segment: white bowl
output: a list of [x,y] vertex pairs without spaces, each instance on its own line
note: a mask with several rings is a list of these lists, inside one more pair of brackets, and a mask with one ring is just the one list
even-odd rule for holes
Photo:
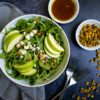
[[92,19],[88,19],[88,20],[83,21],[78,27],[76,31],[76,40],[80,47],[81,47],[86,50],[96,50],[100,48],[100,45],[98,45],[94,47],[87,47],[83,45],[79,42],[79,38],[78,38],[81,30],[84,25],[88,24],[92,25],[93,24],[97,26],[98,27],[100,27],[100,22],[96,20]]
[[[13,78],[9,75],[8,74],[6,71],[5,64],[5,63],[4,59],[0,59],[0,65],[1,69],[6,76],[12,81],[20,85],[27,87],[37,87],[45,85],[50,83],[57,79],[63,72],[65,69],[68,63],[70,55],[70,48],[68,39],[65,33],[58,24],[56,24],[53,20],[53,23],[59,27],[62,31],[60,35],[62,40],[64,44],[65,53],[62,61],[59,66],[59,67],[58,71],[57,71],[49,77],[49,80],[47,80],[40,82],[37,83],[37,81],[34,85],[30,85],[26,80],[18,80]],[[17,18],[16,18],[6,25],[4,29],[1,31],[0,38],[0,46],[2,46],[2,41],[4,36],[3,32],[4,33],[7,28],[7,31],[10,27],[14,27],[16,23],[19,19],[29,19],[35,17],[41,17],[45,19],[46,20],[52,20],[44,16],[35,14],[27,14],[29,15],[24,15]]]
[[[80,9],[78,0],[73,0],[75,3],[76,7],[76,11],[74,15],[72,16],[74,17],[69,18],[71,19],[65,20],[63,21],[58,19],[53,15],[52,11],[51,7],[52,9],[52,4],[53,4],[55,0],[51,0],[49,1],[48,10],[49,14],[53,20],[59,23],[64,24],[72,22],[77,16],[79,12],[79,7]],[[62,0],[62,2],[63,2],[63,1]]]

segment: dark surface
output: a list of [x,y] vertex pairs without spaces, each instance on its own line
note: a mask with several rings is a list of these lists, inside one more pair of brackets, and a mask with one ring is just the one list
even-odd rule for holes
[[[84,77],[81,81],[76,84],[77,85],[72,86],[66,90],[64,98],[64,100],[74,100],[71,97],[71,96],[73,93],[77,93],[78,95],[82,95],[79,92],[79,87],[81,86],[85,87],[84,86],[85,81],[92,81],[90,80],[94,79],[98,82],[100,82],[100,78],[96,77],[97,70],[96,69],[96,64],[91,64],[87,61],[95,56],[95,51],[87,51],[80,48],[77,44],[75,40],[75,31],[78,25],[83,21],[87,19],[95,19],[100,20],[100,0],[79,0],[80,6],[80,11],[78,17],[72,22],[68,24],[63,25],[59,25],[63,28],[67,35],[70,43],[71,49],[71,56],[77,57],[79,60],[79,62],[77,68],[80,69],[87,67],[91,70],[91,72],[88,76]],[[23,11],[28,14],[28,13],[32,13],[44,15],[49,17],[48,10],[47,11],[48,5],[49,0],[0,0],[2,2],[8,2],[13,4],[18,7]],[[65,73],[65,71],[57,80],[48,85],[46,85],[46,99],[49,100],[50,100],[51,97],[61,90],[62,87],[66,78]],[[100,93],[96,93],[98,94],[95,94],[95,99],[92,100],[100,100]],[[87,100],[89,100],[88,98]]]

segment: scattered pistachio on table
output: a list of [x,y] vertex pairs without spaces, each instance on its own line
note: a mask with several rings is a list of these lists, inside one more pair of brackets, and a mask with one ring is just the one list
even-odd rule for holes
[[100,65],[100,61],[98,59],[97,64]]
[[[97,50],[96,51],[96,57],[89,60],[90,63],[97,63],[97,67],[96,68],[99,72],[100,70],[100,49],[99,49]],[[100,77],[100,73],[96,73],[96,76]]]
[[[79,91],[83,96],[80,96],[76,94],[73,94],[72,97],[73,100],[88,100],[86,99],[91,100],[89,99],[93,100],[94,100],[94,96],[95,92],[98,93],[100,92],[99,88],[100,90],[100,83],[98,83],[94,80],[93,80],[90,82],[86,81],[85,84],[85,89],[84,87],[80,87],[80,90]],[[97,63],[97,65],[96,69],[99,71],[100,71],[100,50],[96,50],[96,57],[89,60],[90,63]],[[100,73],[96,73],[96,76],[100,77]],[[85,95],[86,96],[84,96],[84,95]]]
[[98,73],[96,73],[96,76],[100,77],[100,74]]
[[86,86],[90,85],[89,84],[88,80],[86,83],[85,81]]
[[80,100],[80,96],[76,96],[78,97],[75,99]]
[[98,56],[96,57],[99,57],[100,59],[100,53],[96,55]]
[[90,63],[94,63],[98,61],[97,60],[96,58],[93,58],[89,60]]
[[[85,86],[84,87],[80,87],[80,90],[79,91],[81,93],[82,96],[79,96],[79,95],[75,94],[72,95],[72,98],[73,100],[90,100],[91,99],[91,100],[94,100],[94,95],[95,93],[99,93],[100,91],[99,91],[99,88],[100,88],[100,83],[97,83],[95,80],[93,80],[90,82],[87,81],[85,82]],[[84,88],[85,87],[85,88]]]
[[100,52],[99,50],[96,50],[96,54],[99,54]]
[[96,92],[98,93],[99,91],[97,88]]
[[100,72],[100,65],[98,65],[97,67],[97,71],[98,69]]

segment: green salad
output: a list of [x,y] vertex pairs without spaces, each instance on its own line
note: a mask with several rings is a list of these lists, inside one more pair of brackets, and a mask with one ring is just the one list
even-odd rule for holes
[[7,73],[12,77],[19,80],[27,80],[30,85],[32,85],[36,82],[40,82],[44,80],[49,80],[49,76],[54,73],[58,70],[58,67],[62,60],[64,54],[64,50],[63,43],[61,40],[60,36],[61,30],[58,26],[53,23],[52,20],[45,20],[44,18],[40,17],[34,17],[30,19],[22,19],[18,20],[15,26],[10,28],[8,31],[6,28],[5,36],[3,40],[3,45],[2,47],[3,51],[0,55],[0,58],[5,59],[5,65]]

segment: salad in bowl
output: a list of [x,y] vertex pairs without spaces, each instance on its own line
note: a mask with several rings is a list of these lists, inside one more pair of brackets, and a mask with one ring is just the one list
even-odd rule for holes
[[28,14],[30,15],[25,15],[17,18],[12,21],[2,30],[1,35],[2,33],[2,38],[0,38],[1,43],[2,41],[2,46],[1,48],[2,52],[0,55],[0,60],[1,68],[5,75],[14,82],[24,86],[28,86],[32,87],[41,86],[49,83],[56,79],[64,70],[69,59],[70,51],[69,44],[64,32],[62,30],[57,24],[48,18],[40,15]]

